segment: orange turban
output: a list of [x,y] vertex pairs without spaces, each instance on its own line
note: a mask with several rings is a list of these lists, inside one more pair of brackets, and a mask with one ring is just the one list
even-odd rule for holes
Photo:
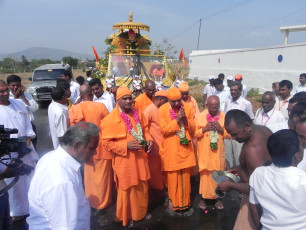
[[132,95],[132,94],[128,87],[120,87],[117,89],[116,96],[116,100],[118,100],[122,97],[126,95]]
[[235,80],[241,80],[242,79],[242,75],[238,74],[236,75],[235,76]]
[[189,86],[187,82],[183,81],[179,86],[179,90],[182,92],[188,92],[189,90]]
[[168,92],[165,90],[159,90],[161,91],[157,91],[155,94],[155,96],[159,96],[168,97]]
[[168,99],[174,101],[181,99],[181,93],[179,89],[175,87],[171,87],[168,92]]

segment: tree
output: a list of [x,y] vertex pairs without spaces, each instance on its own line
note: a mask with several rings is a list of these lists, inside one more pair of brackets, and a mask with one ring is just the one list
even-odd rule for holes
[[166,55],[167,59],[168,58],[174,59],[177,58],[177,54],[178,52],[175,47],[175,46],[170,43],[169,43],[167,38],[164,38],[163,41],[163,43],[156,43],[153,45],[153,49],[158,51]]
[[18,64],[18,60],[15,59],[11,56],[4,58],[2,62],[2,68],[8,70],[13,70],[15,73]]
[[62,60],[64,63],[68,64],[72,67],[77,67],[78,65],[78,59],[76,58],[70,57],[72,56],[66,56],[68,57],[63,57]]
[[21,58],[20,67],[25,71],[29,71],[30,62],[27,60],[26,56],[22,55]]

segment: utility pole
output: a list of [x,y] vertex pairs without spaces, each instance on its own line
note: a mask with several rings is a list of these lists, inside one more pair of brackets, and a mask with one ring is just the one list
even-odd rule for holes
[[203,19],[200,19],[200,23],[199,28],[198,37],[197,50],[199,49],[200,33],[201,29],[201,20]]

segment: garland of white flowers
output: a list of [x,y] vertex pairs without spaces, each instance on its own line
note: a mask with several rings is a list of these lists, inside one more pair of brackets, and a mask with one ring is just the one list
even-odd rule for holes
[[[210,130],[209,132],[210,144],[211,149],[213,150],[218,148],[218,146],[217,142],[219,138],[218,131],[214,130]],[[213,117],[209,114],[208,113],[206,117],[208,122],[218,122],[219,118],[219,116],[217,116]]]
[[136,124],[136,127],[138,132],[136,132],[132,125],[130,120],[126,113],[122,112],[120,108],[119,107],[120,113],[121,118],[122,116],[123,122],[124,122],[128,132],[144,147],[146,147],[147,143],[147,142],[143,137],[143,131],[140,122],[138,114],[136,110],[132,109],[131,114],[132,112],[132,116]]
[[[175,133],[180,137],[180,143],[186,145],[191,141],[186,138],[186,131],[184,127],[184,123],[181,121],[179,122],[180,130]],[[175,112],[172,108],[170,104],[170,114],[171,120],[177,119],[176,118],[177,116]]]

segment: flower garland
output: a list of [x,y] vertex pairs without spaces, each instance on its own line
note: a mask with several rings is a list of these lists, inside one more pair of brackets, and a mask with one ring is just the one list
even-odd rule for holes
[[147,145],[147,141],[143,138],[143,133],[139,118],[138,114],[136,110],[132,109],[131,114],[132,112],[132,116],[136,124],[136,127],[138,132],[136,132],[132,125],[130,120],[126,113],[125,113],[120,110],[120,115],[123,120],[124,123],[127,129],[127,130],[140,144],[144,149]]
[[[181,120],[179,124],[180,126],[180,130],[175,133],[180,137],[180,144],[187,145],[189,144],[190,140],[189,141],[186,137],[186,133],[183,122]],[[170,107],[170,114],[171,120],[177,119],[176,118],[177,116],[174,110],[174,109],[171,108],[171,105]]]
[[[218,132],[215,130],[210,130],[209,132],[210,144],[210,148],[213,150],[218,148],[218,146],[217,142],[219,138]],[[208,122],[218,122],[218,121],[220,117],[218,115],[213,117],[209,114],[207,114],[206,118]]]

